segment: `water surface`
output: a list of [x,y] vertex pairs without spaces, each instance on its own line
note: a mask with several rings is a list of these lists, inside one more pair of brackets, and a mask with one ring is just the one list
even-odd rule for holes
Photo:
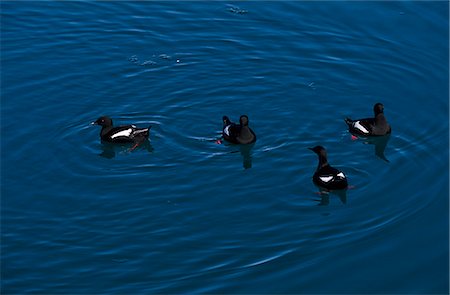
[[[449,200],[449,115],[448,2],[187,2],[1,2],[1,289],[3,294],[215,293],[332,293],[449,294]],[[116,124],[152,125],[151,142],[132,152],[126,147],[101,145],[98,128],[88,125],[102,115],[111,116]],[[352,187],[344,194],[319,195],[311,180],[318,158],[306,148],[319,144],[327,147],[330,164],[346,172]],[[343,118],[370,117],[374,103],[381,101],[394,132],[384,141],[350,140]],[[237,121],[240,114],[247,114],[259,141],[248,147],[216,143],[224,114]]]

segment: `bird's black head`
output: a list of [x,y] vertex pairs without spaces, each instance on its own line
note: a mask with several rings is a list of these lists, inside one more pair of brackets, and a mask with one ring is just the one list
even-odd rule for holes
[[376,117],[379,114],[384,112],[384,107],[382,103],[376,103],[374,106],[374,113]]
[[307,148],[309,149],[316,153],[318,155],[326,158],[327,156],[327,154],[325,148],[322,146],[316,146],[313,148]]
[[94,122],[91,124],[95,125],[99,125],[103,127],[109,127],[113,125],[112,121],[109,117],[105,116],[103,116],[99,118]]
[[240,118],[240,125],[244,126],[248,126],[249,120],[248,116],[246,115],[242,115]]

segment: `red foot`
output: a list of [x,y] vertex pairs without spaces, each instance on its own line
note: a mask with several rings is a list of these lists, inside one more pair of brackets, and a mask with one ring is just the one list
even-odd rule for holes
[[215,141],[216,144],[222,144],[222,142],[219,138],[219,140]]
[[356,140],[359,138],[357,136],[351,135],[351,140]]
[[136,149],[139,145],[139,143],[137,143],[132,147],[131,147],[129,151],[131,152],[132,151]]

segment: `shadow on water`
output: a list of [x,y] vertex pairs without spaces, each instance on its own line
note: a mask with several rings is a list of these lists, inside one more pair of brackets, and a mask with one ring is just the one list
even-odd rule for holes
[[347,189],[331,191],[321,187],[317,186],[316,186],[319,190],[318,194],[320,195],[320,200],[317,201],[319,202],[318,206],[325,206],[329,205],[330,201],[330,195],[337,195],[344,206],[347,202]]
[[115,144],[106,142],[102,142],[101,147],[101,153],[99,153],[99,156],[109,159],[113,159],[116,155],[117,154],[122,154],[134,152],[140,150],[145,150],[149,152],[150,153],[152,153],[154,149],[153,148],[150,142],[151,141],[146,140],[134,150],[131,150],[132,146],[132,144]]

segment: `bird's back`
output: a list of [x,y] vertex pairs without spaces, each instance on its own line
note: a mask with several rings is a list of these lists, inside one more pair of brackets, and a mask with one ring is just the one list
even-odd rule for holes
[[343,189],[347,188],[348,184],[345,174],[341,171],[329,165],[325,165],[316,171],[313,176],[313,180],[316,185],[329,189]]

